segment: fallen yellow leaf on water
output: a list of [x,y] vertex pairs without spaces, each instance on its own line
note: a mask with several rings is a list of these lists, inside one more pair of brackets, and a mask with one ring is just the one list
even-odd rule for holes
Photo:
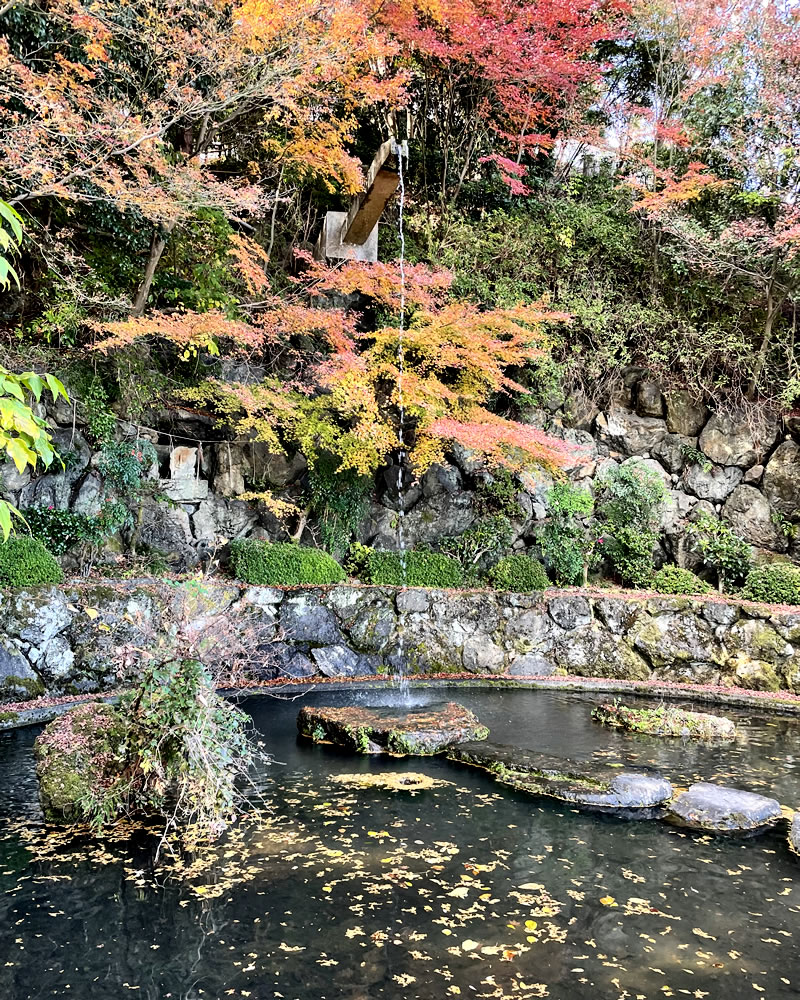
[[467,952],[475,949],[480,946],[478,942],[470,939],[466,939],[468,940],[463,941],[461,945],[462,950]]
[[600,903],[605,906],[614,907],[618,905],[614,897],[609,895],[601,898]]

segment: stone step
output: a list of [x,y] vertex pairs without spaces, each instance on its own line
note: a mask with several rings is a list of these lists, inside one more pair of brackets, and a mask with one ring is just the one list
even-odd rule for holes
[[514,747],[488,743],[465,743],[452,748],[448,753],[448,759],[487,770],[500,782],[523,792],[552,798],[585,808],[646,819],[661,813],[673,794],[671,783],[654,771],[647,769],[620,770],[588,762],[576,762],[536,753]]
[[692,785],[672,803],[668,818],[673,822],[704,831],[721,833],[738,832],[759,832],[776,823],[783,816],[778,800],[740,789],[703,782],[699,782]]

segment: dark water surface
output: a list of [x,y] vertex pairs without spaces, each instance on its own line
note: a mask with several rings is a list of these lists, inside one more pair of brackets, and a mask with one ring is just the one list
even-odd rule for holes
[[[712,1000],[800,998],[800,859],[788,852],[784,828],[750,841],[696,836],[656,822],[632,823],[579,812],[501,788],[485,774],[436,759],[359,758],[296,741],[295,718],[301,703],[261,698],[246,703],[277,762],[260,779],[271,807],[258,822],[238,829],[210,851],[152,866],[155,836],[121,830],[101,843],[47,834],[41,829],[31,751],[34,729],[0,735],[0,1000],[54,997],[107,1000],[129,997],[273,1000],[508,998],[619,998],[706,997]],[[700,777],[772,794],[787,806],[799,805],[800,722],[778,718],[741,719],[741,738],[733,745],[706,745],[609,732],[588,719],[593,697],[551,692],[459,690],[450,695],[478,713],[494,740],[579,759],[653,764],[680,786]],[[333,774],[419,771],[446,783],[417,794],[352,788],[332,781]],[[398,697],[392,692],[310,693],[305,702],[384,704]],[[413,693],[416,702],[441,700],[442,692]]]

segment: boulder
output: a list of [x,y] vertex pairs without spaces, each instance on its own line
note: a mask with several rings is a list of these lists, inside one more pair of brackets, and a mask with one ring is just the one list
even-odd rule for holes
[[251,469],[246,459],[243,446],[222,442],[214,446],[215,462],[216,470],[213,481],[213,486],[215,493],[225,496],[237,496],[245,491],[245,475],[250,473]]
[[557,641],[553,648],[552,655],[559,667],[568,674],[589,677],[603,677],[630,680],[647,680],[652,672],[644,658],[634,650],[626,639],[617,635],[610,635],[595,626],[586,626],[567,633]]
[[311,656],[319,668],[319,672],[328,677],[364,676],[376,673],[377,667],[377,658],[357,653],[344,644],[338,644],[324,647],[318,647],[311,650]]
[[715,465],[710,469],[698,463],[693,463],[684,470],[683,479],[686,491],[700,499],[715,502],[724,501],[742,481],[743,473],[741,469],[735,466],[725,467]]
[[431,465],[421,478],[422,495],[428,498],[440,493],[455,494],[462,488],[462,477],[457,467],[448,463]]
[[635,468],[644,468],[662,480],[665,487],[669,487],[672,483],[671,477],[664,469],[660,463],[654,459],[635,456],[622,461],[621,466],[632,466]]
[[499,673],[503,671],[505,656],[503,649],[491,640],[488,636],[482,635],[469,637],[464,644],[462,652],[464,670],[477,673]]
[[640,653],[657,669],[678,663],[695,662],[719,662],[721,654],[710,625],[690,611],[668,613],[639,618],[629,633],[634,649]]
[[695,437],[700,434],[709,416],[709,409],[702,403],[696,401],[687,390],[670,390],[665,395],[667,429],[672,433],[687,437]]
[[510,676],[530,677],[551,676],[556,672],[556,664],[552,661],[533,652],[516,656],[512,661],[507,671]]
[[595,419],[599,413],[599,409],[596,404],[582,393],[576,392],[566,399],[564,406],[564,426],[580,430],[591,431]]
[[687,462],[686,457],[686,450],[696,448],[697,442],[696,438],[685,437],[674,433],[669,433],[652,448],[652,457],[660,462],[669,473],[678,474],[683,470]]
[[643,380],[636,385],[635,394],[635,406],[637,414],[644,417],[651,417],[664,418],[665,401],[660,388],[658,384],[651,380]]
[[768,500],[759,490],[752,486],[740,485],[731,494],[725,503],[721,513],[722,519],[728,521],[736,532],[743,537],[746,542],[757,547],[770,549],[776,551],[786,551],[787,539],[774,522],[772,509]]
[[699,437],[699,449],[715,463],[724,466],[736,466],[748,468],[762,461],[777,439],[779,432],[777,422],[762,410],[747,414],[726,410],[712,415]]
[[333,612],[321,603],[315,595],[303,592],[286,597],[281,606],[280,621],[286,640],[310,642],[322,645],[343,645],[343,637],[337,620]]
[[527,751],[519,748],[489,743],[466,743],[449,750],[448,759],[487,770],[501,783],[530,794],[548,797],[593,810],[643,818],[657,813],[672,798],[672,786],[665,778],[653,771],[645,769],[619,770],[589,762],[577,762]]
[[744,484],[753,485],[761,482],[764,472],[764,466],[760,464],[753,466],[745,472],[743,479]]
[[125,753],[126,728],[122,715],[112,706],[99,702],[82,705],[62,715],[49,724],[36,739],[34,749],[41,804],[46,819],[55,822],[75,822],[85,818],[85,804],[99,789],[105,789],[120,777]]
[[330,742],[359,753],[388,753],[422,755],[436,754],[462,742],[485,739],[489,732],[471,711],[456,703],[450,702],[417,707],[403,711],[387,708],[304,706],[299,713],[297,723],[300,734],[310,738],[315,742]]
[[142,504],[142,513],[139,542],[147,548],[161,553],[170,563],[186,566],[195,565],[196,558],[189,515],[181,506],[161,504],[154,497],[145,497]]
[[629,456],[640,455],[651,452],[655,445],[667,435],[667,428],[665,420],[654,417],[644,417],[624,409],[613,409],[598,416],[595,423],[597,436],[600,441]]
[[44,687],[39,677],[31,667],[28,661],[7,637],[0,646],[0,698],[11,700],[23,699],[35,697],[44,693]]
[[774,799],[740,789],[703,782],[694,784],[671,805],[670,818],[695,829],[713,832],[754,832],[774,824],[782,816],[780,804]]
[[591,607],[587,599],[579,596],[553,598],[548,603],[548,610],[550,615],[559,627],[568,630],[574,629],[589,624],[592,619]]
[[792,521],[796,522],[800,521],[800,446],[791,439],[780,444],[766,465],[763,480],[763,490],[773,509]]

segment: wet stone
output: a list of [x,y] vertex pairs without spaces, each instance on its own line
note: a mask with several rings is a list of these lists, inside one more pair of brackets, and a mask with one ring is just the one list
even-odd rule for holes
[[300,734],[318,742],[330,742],[359,753],[387,753],[422,755],[429,755],[439,753],[458,743],[486,738],[488,731],[471,711],[453,702],[414,707],[405,711],[388,708],[305,706],[299,713],[297,723]]
[[793,817],[789,833],[789,842],[791,847],[796,853],[800,854],[800,812],[797,812]]
[[739,789],[702,782],[693,785],[675,800],[671,807],[670,818],[697,829],[715,832],[748,832],[761,830],[775,823],[782,816],[780,804],[774,799]]
[[671,799],[673,790],[670,782],[656,772],[648,769],[620,770],[588,762],[577,762],[528,751],[519,748],[488,743],[466,743],[450,749],[448,759],[487,770],[501,783],[527,793],[553,798],[581,807],[632,818],[647,818],[660,814],[664,805]]

